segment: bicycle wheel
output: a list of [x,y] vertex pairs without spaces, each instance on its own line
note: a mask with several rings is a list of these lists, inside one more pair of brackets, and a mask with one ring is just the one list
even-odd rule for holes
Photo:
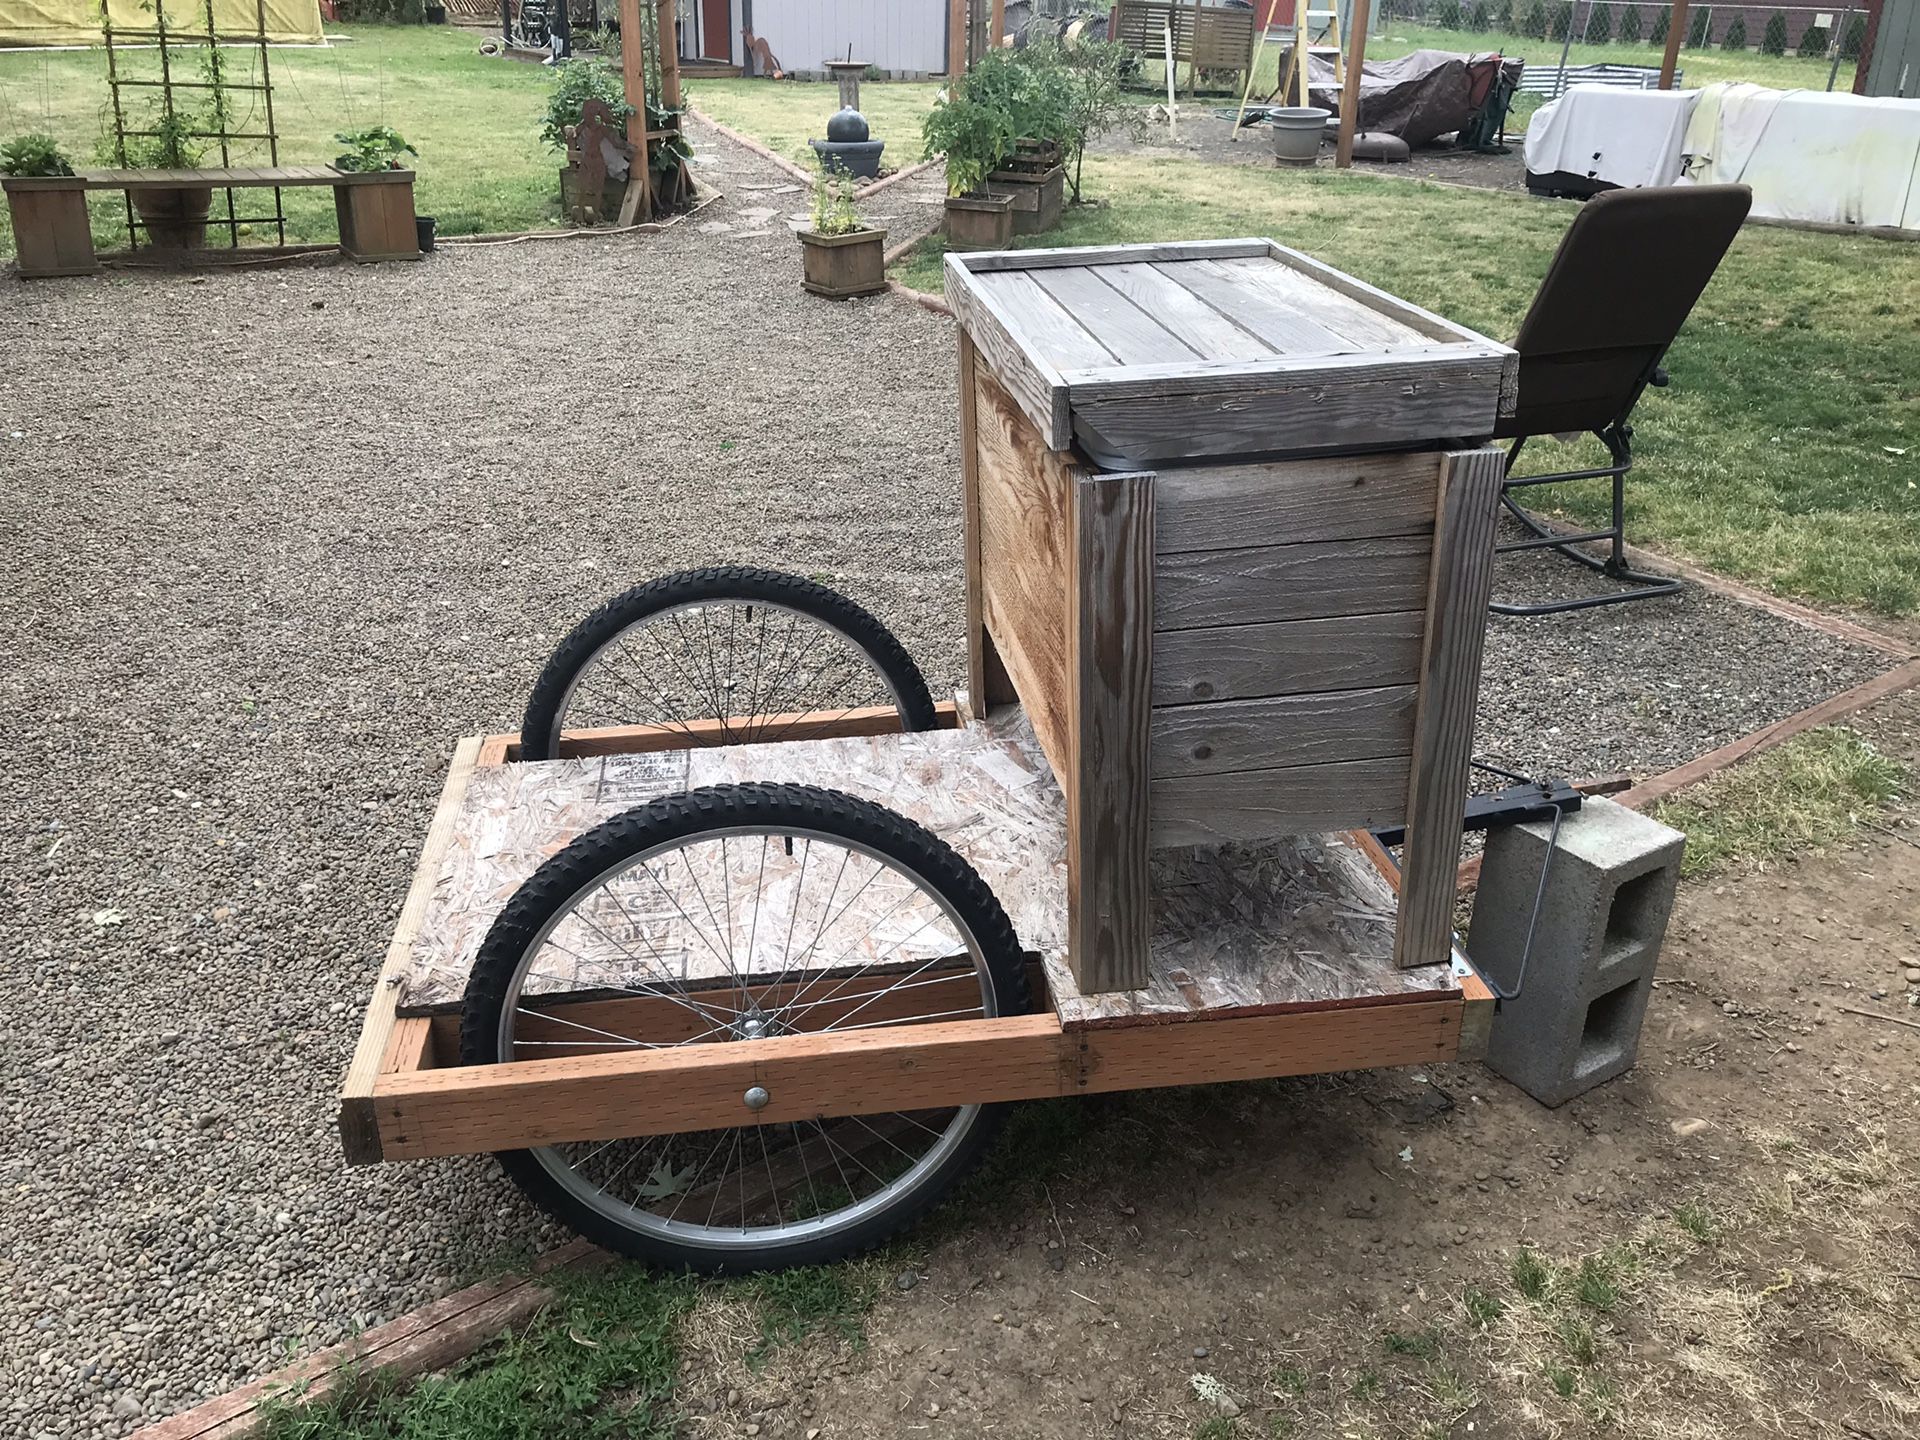
[[[491,929],[476,962],[462,1008],[462,1063],[475,1064],[698,1045],[752,1045],[773,1037],[931,1024],[1024,1013],[1029,1004],[1023,959],[1006,914],[973,868],[924,828],[876,805],[828,789],[749,783],[662,799],[601,824],[552,858],[516,893]],[[805,1104],[806,1119],[759,1123],[751,1090],[733,1127],[678,1133],[580,1141],[499,1154],[505,1172],[549,1214],[602,1246],[669,1267],[725,1274],[836,1260],[878,1244],[917,1217],[981,1156],[1005,1107],[965,1105],[836,1117]]]
[[715,567],[675,573],[630,589],[599,607],[563,639],[539,676],[524,717],[521,741],[523,759],[555,759],[563,737],[613,726],[652,725],[680,729],[689,745],[754,743],[785,738],[803,714],[845,715],[867,707],[892,707],[907,731],[933,727],[934,704],[918,668],[890,632],[865,609],[817,582],[756,567]]

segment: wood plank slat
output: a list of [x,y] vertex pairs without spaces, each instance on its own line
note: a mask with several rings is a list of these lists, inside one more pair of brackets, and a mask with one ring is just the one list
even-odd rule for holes
[[1491,349],[1476,352],[1459,345],[1415,356],[1369,352],[1249,363],[1239,368],[1197,365],[1189,378],[1143,376],[1137,372],[1066,372],[1062,394],[1070,396],[1075,429],[1099,452],[1124,457],[1137,466],[1250,452],[1299,454],[1420,444],[1491,435],[1502,399],[1508,355]]
[[976,282],[962,265],[959,253],[949,253],[945,261],[945,294],[957,322],[976,346],[978,366],[1005,388],[1038,431],[1046,448],[1063,451],[1071,444],[1072,434],[1066,389],[1057,370],[1032,354],[1015,338],[1018,332],[1004,306]]
[[1282,303],[1246,282],[1244,273],[1227,268],[1220,260],[1204,259],[1157,263],[1155,268],[1168,279],[1193,293],[1197,298],[1251,330],[1282,355],[1327,355],[1349,353],[1358,348],[1354,343],[1303,314],[1298,304]]
[[1086,271],[1119,292],[1140,309],[1166,322],[1206,361],[1223,362],[1270,359],[1277,354],[1276,349],[1237,324],[1184,287],[1174,283],[1149,263],[1129,263],[1095,266]]
[[1444,463],[1429,588],[1407,813],[1407,836],[1401,852],[1401,912],[1395,940],[1395,960],[1402,968],[1428,963],[1450,952],[1462,822],[1469,786],[1469,769],[1492,576],[1497,508],[1506,468],[1503,451],[1490,447],[1449,454]]
[[1405,814],[1411,762],[1405,755],[1362,760],[1172,777],[1152,781],[1152,842],[1155,847],[1222,844],[1255,841],[1276,835],[1313,834],[1397,823]]
[[974,443],[980,516],[982,605],[987,633],[1005,665],[1035,733],[1064,789],[1072,773],[1068,650],[1072,531],[1070,508],[1076,473],[1064,457],[1046,448],[1011,395],[983,369],[976,372]]
[[1300,765],[1411,754],[1418,687],[1407,685],[1156,708],[1152,714],[1151,771],[1154,778],[1264,768],[1279,760]]
[[396,1022],[401,983],[410,967],[415,936],[435,887],[444,854],[452,842],[464,795],[475,768],[482,742],[478,736],[462,740],[455,749],[446,780],[364,1020],[342,1087],[338,1124],[348,1164],[375,1163],[383,1158],[372,1097]]
[[1169,467],[1159,478],[1157,540],[1160,554],[1298,542],[1432,533],[1436,505],[1438,461],[1432,453],[1392,453],[1249,465]]
[[1304,316],[1358,348],[1372,350],[1394,350],[1423,346],[1433,337],[1378,307],[1307,272],[1266,257],[1228,258],[1215,262],[1218,270],[1236,277],[1281,305],[1295,308]]
[[1014,338],[1027,345],[1056,370],[1076,368],[1104,369],[1122,362],[1116,352],[1067,311],[1063,304],[1033,275],[1020,271],[1007,271],[984,277],[978,282],[983,293],[992,297],[1012,320]]
[[1425,617],[1419,610],[1156,632],[1154,643],[1152,698],[1156,707],[1413,683],[1417,679]]
[[[1071,267],[994,277],[999,284],[1017,277],[1037,286],[1123,364],[1182,362],[1205,357],[1116,288],[1105,283],[1093,268]],[[1070,363],[1064,356],[1050,356],[1062,370]]]
[[739,1097],[752,1085],[764,1087],[770,1097],[758,1120],[770,1124],[848,1115],[1447,1061],[1458,1051],[1462,1002],[1453,998],[1218,1020],[1206,1024],[1089,1029],[1066,1035],[1052,1014],[765,1040],[440,1070],[384,1077],[376,1101],[384,1153],[393,1158],[417,1158],[740,1125],[747,1116]]
[[1211,240],[1142,243],[1106,246],[1044,248],[1027,250],[953,255],[949,261],[973,276],[1013,270],[1031,270],[1067,266],[1096,266],[1122,264],[1149,264],[1164,260],[1183,260],[1197,258],[1227,258],[1268,255],[1272,243],[1265,238],[1249,237]]
[[1070,744],[1073,767],[1068,793],[1069,961],[1081,992],[1136,990],[1148,982],[1151,922],[1148,900],[1150,703],[1155,492],[1151,474],[1079,478],[1074,485],[1067,666],[1072,697]]
[[1188,552],[1158,558],[1155,581],[1155,629],[1164,631],[1424,609],[1433,542],[1425,536],[1403,536]]

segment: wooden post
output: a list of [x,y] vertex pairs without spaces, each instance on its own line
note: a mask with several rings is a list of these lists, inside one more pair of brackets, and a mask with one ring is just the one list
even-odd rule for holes
[[1350,42],[1342,91],[1335,162],[1337,168],[1347,168],[1351,166],[1365,53],[1367,31],[1370,21],[1368,0],[1353,0]]
[[950,93],[953,83],[964,77],[968,67],[968,38],[969,0],[949,0],[948,62],[947,66]]
[[1450,950],[1462,823],[1467,795],[1480,666],[1491,586],[1495,521],[1504,475],[1504,454],[1493,448],[1450,453],[1442,459],[1420,669],[1394,959],[1403,968],[1443,962]]
[[638,213],[650,219],[652,214],[650,166],[648,156],[644,38],[641,16],[641,0],[619,0],[623,85],[626,101],[633,111],[626,123],[627,142],[634,147],[633,167],[619,217],[620,226],[631,225]]
[[1148,897],[1149,809],[1155,478],[1151,473],[1076,477],[1073,489],[1068,641],[1071,773],[1068,791],[1069,961],[1082,994],[1141,989],[1149,983],[1150,911]]
[[987,38],[987,48],[999,48],[1005,43],[1005,0],[991,0],[989,34]]
[[678,64],[679,60],[676,15],[676,0],[658,0],[657,20],[659,47],[661,104],[670,109],[679,109],[682,101]]
[[1658,88],[1662,90],[1672,90],[1680,50],[1687,22],[1689,5],[1688,0],[1673,0]]
[[1199,31],[1201,20],[1201,0],[1194,0],[1190,24],[1189,47],[1189,68],[1188,93],[1190,98],[1197,96],[1197,77],[1199,48]]

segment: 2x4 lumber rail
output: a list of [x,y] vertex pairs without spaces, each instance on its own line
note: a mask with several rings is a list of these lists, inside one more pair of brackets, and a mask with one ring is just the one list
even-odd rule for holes
[[1504,473],[1503,452],[1490,448],[1449,453],[1443,458],[1422,653],[1402,864],[1401,902],[1395,937],[1395,962],[1403,968],[1432,963],[1449,954],[1480,668],[1486,630],[1485,611],[1491,592],[1495,519]]
[[[1052,1014],[769,1039],[742,1045],[704,1045],[383,1076],[375,1102],[382,1154],[394,1160],[739,1126],[752,1118],[772,1124],[820,1118],[1448,1061],[1458,1054],[1463,1008],[1460,999],[1425,1001],[1168,1025],[1065,1032]],[[745,1109],[743,1096],[756,1085],[769,1095],[758,1115]]]
[[410,886],[362,1025],[362,1029],[342,1087],[338,1126],[348,1164],[376,1163],[383,1158],[374,1111],[374,1090],[393,1050],[400,985],[411,963],[412,946],[438,877],[440,859],[452,841],[464,795],[481,753],[482,739],[472,736],[458,744]]
[[1153,474],[1076,476],[1072,501],[1072,582],[1069,587],[1068,675],[1072,686],[1069,715],[1072,780],[1068,790],[1069,964],[1082,993],[1137,990],[1149,984],[1151,921],[1148,878],[1155,495]]
[[1350,168],[1352,163],[1362,79],[1370,8],[1369,0],[1352,0],[1350,49],[1342,91],[1336,147],[1335,167],[1339,169]]

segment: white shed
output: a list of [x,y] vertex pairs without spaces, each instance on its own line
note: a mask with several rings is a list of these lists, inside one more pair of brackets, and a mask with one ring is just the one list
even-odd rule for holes
[[948,0],[679,0],[680,53],[686,61],[746,66],[744,31],[764,42],[785,73],[824,77],[823,61],[849,57],[867,61],[894,78],[922,78],[947,71]]

